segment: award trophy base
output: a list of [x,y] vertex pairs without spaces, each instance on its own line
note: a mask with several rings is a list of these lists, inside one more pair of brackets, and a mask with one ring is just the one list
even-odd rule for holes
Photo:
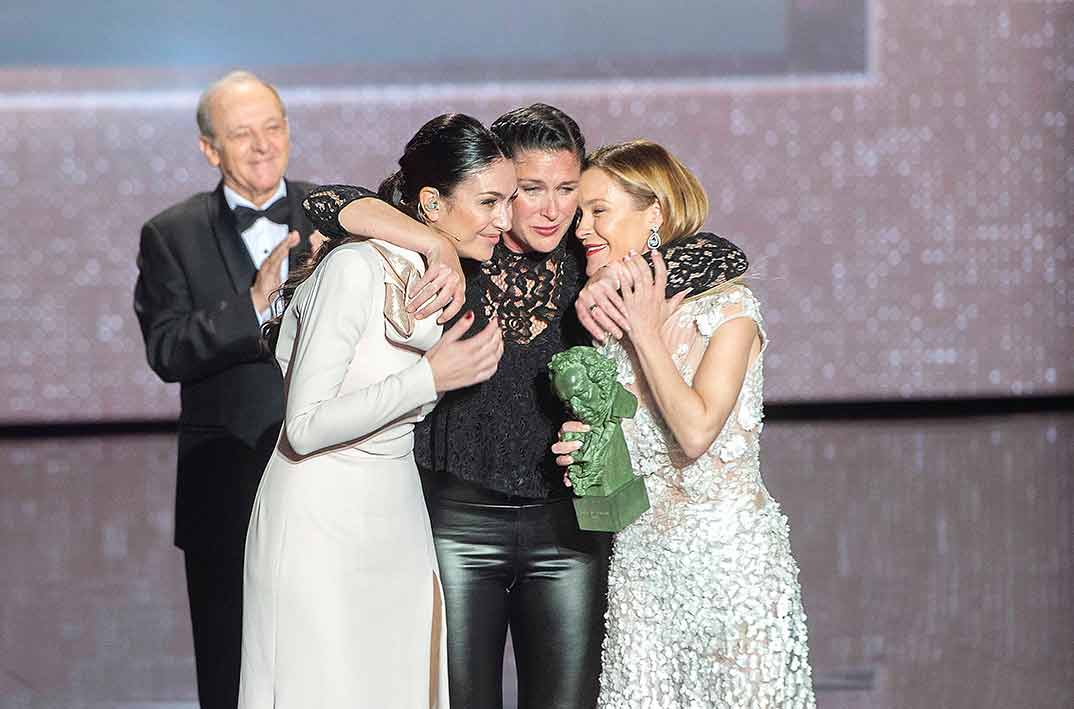
[[574,498],[574,505],[580,529],[590,531],[620,532],[650,507],[644,480],[640,477],[633,477],[632,479],[607,496],[592,495]]

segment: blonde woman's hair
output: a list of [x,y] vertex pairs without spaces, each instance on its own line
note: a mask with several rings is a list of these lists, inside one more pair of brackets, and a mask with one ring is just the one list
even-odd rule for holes
[[587,157],[585,168],[599,168],[613,177],[633,199],[638,209],[646,209],[656,201],[660,204],[663,220],[660,230],[661,243],[666,244],[698,232],[706,221],[709,211],[708,197],[694,174],[679,160],[661,145],[647,140],[634,140],[601,147]]

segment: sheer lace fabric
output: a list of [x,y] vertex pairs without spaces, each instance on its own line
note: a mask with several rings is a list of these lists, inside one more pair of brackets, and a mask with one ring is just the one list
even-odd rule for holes
[[[722,237],[709,234],[705,240],[689,239],[680,239],[661,249],[668,269],[666,296],[669,297],[688,289],[694,297],[746,272],[748,263],[745,253],[733,243]],[[646,253],[647,260],[651,262],[651,257]]]
[[437,471],[446,471],[461,479],[501,493],[529,498],[561,497],[567,495],[548,449],[562,419],[562,408],[547,384],[547,363],[554,354],[584,340],[584,335],[572,308],[584,277],[580,262],[565,241],[548,254],[516,254],[500,243],[489,261],[484,263],[464,262],[467,279],[465,311],[474,311],[476,321],[470,332],[479,332],[494,315],[504,335],[504,352],[497,371],[489,381],[446,394],[432,415],[418,428],[415,452],[419,465]]
[[637,392],[642,405],[634,419],[623,426],[636,470],[645,477],[652,508],[616,537],[610,573],[606,639],[604,643],[600,706],[609,709],[629,707],[703,707],[798,708],[815,706],[808,655],[806,617],[802,609],[797,565],[791,553],[787,518],[765,488],[760,472],[759,438],[763,425],[763,353],[767,345],[759,303],[747,287],[736,285],[685,304],[666,327],[665,339],[685,380],[690,384],[712,335],[728,320],[745,317],[756,322],[762,339],[762,349],[751,362],[738,399],[721,433],[706,453],[690,462],[655,409],[629,347],[614,342],[601,349],[618,364],[620,381]]
[[[553,355],[575,344],[589,343],[589,337],[578,323],[573,304],[584,282],[584,261],[571,234],[548,254],[533,253],[517,254],[500,243],[487,263],[464,263],[467,274],[467,310],[473,310],[477,317],[474,332],[496,315],[504,334],[505,350],[496,374],[488,381],[462,391],[448,393],[431,416],[418,428],[416,455],[421,466],[443,471],[498,492],[525,497],[542,498],[570,495],[561,482],[562,475],[548,452],[564,416],[562,406],[548,385],[547,365]],[[675,284],[705,289],[743,273],[746,258],[735,244],[710,234],[701,234],[666,246],[665,259],[676,264],[694,260],[699,274],[677,274]],[[678,254],[690,248],[692,255],[681,259]]]
[[341,211],[351,202],[364,198],[377,198],[377,194],[362,187],[336,184],[321,186],[309,192],[303,202],[303,207],[309,219],[324,236],[331,238],[341,238],[347,236],[347,232],[339,225],[338,218]]
[[[483,264],[481,268],[486,287],[481,297],[486,319],[498,317],[506,341],[518,344],[526,344],[544,332],[557,318],[563,308],[570,308],[572,298],[565,299],[563,280],[564,270],[562,263],[566,249],[561,245],[550,258],[542,254],[516,254],[502,245],[494,258]],[[576,291],[578,273],[567,291]]]

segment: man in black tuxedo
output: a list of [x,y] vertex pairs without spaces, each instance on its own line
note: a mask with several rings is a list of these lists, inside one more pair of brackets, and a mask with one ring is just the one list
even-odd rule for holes
[[278,366],[260,342],[260,326],[271,314],[269,296],[308,253],[311,226],[300,204],[312,185],[283,179],[289,156],[289,130],[283,104],[274,88],[247,72],[233,72],[205,90],[197,110],[201,149],[209,163],[220,170],[223,179],[213,192],[199,193],[152,218],[142,227],[134,305],[142,330],[149,365],[164,381],[181,383],[175,542],[184,553],[193,631],[199,699],[202,709],[236,709],[240,665],[243,556],[246,531],[259,480],[275,445],[284,412],[282,379]]

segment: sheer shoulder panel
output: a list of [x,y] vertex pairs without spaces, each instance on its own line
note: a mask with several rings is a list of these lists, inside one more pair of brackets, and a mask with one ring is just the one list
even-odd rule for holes
[[[744,251],[734,243],[722,237],[706,232],[701,233],[675,241],[659,249],[668,266],[668,279],[666,293],[668,298],[688,288],[695,296],[746,273],[749,263]],[[647,252],[645,258],[651,265],[651,257]]]
[[564,293],[564,262],[566,251],[562,244],[549,254],[516,254],[500,244],[493,258],[481,266],[484,284],[482,303],[486,318],[497,316],[506,339],[519,344],[525,344],[536,338],[554,322],[561,309],[569,306],[564,297],[571,293]]
[[307,195],[303,201],[304,210],[310,220],[321,233],[330,238],[339,238],[347,236],[347,232],[339,225],[338,217],[341,211],[349,204],[357,200],[365,198],[379,198],[377,194],[363,187],[347,185],[327,185],[316,188]]
[[737,318],[749,318],[757,324],[762,340],[762,347],[766,346],[767,342],[760,302],[748,287],[737,284],[712,294],[704,296],[683,309],[681,317],[693,321],[702,335],[709,339],[724,323]]

